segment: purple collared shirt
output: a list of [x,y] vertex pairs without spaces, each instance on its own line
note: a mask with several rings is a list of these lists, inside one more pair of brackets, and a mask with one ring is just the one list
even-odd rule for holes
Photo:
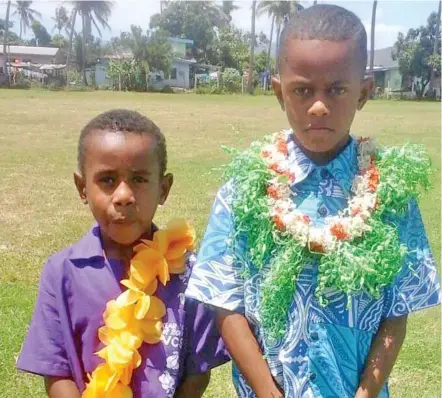
[[[104,346],[98,339],[97,330],[103,323],[103,314],[107,302],[115,298],[121,293],[123,288],[119,283],[123,275],[123,268],[119,261],[107,261],[104,257],[99,227],[95,226],[80,241],[49,258],[42,271],[37,301],[27,337],[17,363],[17,369],[45,376],[70,377],[75,381],[80,391],[84,391],[87,372],[91,373],[102,360],[94,354]],[[184,293],[194,261],[194,254],[188,257],[186,274],[172,276],[165,288],[160,283],[156,294],[166,305],[167,313],[163,320],[164,324],[162,340],[159,344],[153,345],[143,344],[139,351],[143,359],[141,366],[134,371],[131,384],[134,398],[149,397],[172,397],[177,387],[186,375],[205,372],[228,361],[229,356],[216,329],[212,312],[205,306],[184,297]]]

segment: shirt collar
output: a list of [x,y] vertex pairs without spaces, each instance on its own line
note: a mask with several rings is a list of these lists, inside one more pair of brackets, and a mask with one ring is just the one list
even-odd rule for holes
[[328,164],[321,166],[314,163],[293,140],[293,134],[292,130],[287,142],[288,152],[288,158],[292,170],[295,174],[296,179],[293,185],[294,186],[300,183],[310,176],[313,171],[317,169],[326,169],[333,177],[345,192],[347,194],[349,194],[354,176],[357,171],[357,145],[355,140],[350,135],[350,139],[348,143]]
[[[104,259],[104,255],[103,248],[101,232],[99,227],[96,222],[93,227],[89,230],[87,234],[71,247],[70,259],[75,260],[84,260],[94,258],[99,258]],[[153,232],[156,232],[159,228],[154,224],[152,224]]]
[[103,248],[101,235],[100,228],[96,222],[93,227],[89,230],[87,234],[71,247],[70,259],[75,260],[96,258],[104,258]]

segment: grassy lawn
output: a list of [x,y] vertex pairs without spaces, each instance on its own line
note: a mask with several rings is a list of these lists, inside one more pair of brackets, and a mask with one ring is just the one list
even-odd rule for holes
[[[77,197],[72,176],[76,163],[76,148],[79,131],[88,120],[100,112],[119,106],[137,110],[150,117],[161,127],[167,137],[171,171],[175,173],[176,183],[168,204],[159,211],[158,220],[160,224],[170,215],[185,216],[195,225],[200,238],[219,182],[219,172],[213,169],[225,162],[227,158],[220,149],[221,144],[243,147],[253,140],[286,126],[284,115],[272,97],[163,95],[103,92],[81,93],[59,93],[32,91],[1,91],[0,168],[2,172],[0,190],[0,398],[24,397],[35,398],[45,396],[41,379],[17,373],[13,368],[32,313],[40,270],[47,256],[80,238],[92,223],[91,216]],[[435,258],[440,259],[440,104],[429,103],[373,101],[355,118],[354,129],[358,134],[376,136],[381,144],[398,144],[407,141],[423,143],[430,152],[437,170],[434,180],[434,189],[420,202]],[[434,398],[440,394],[440,309],[436,308],[413,315],[410,319],[407,339],[391,378],[392,397],[405,397]],[[230,380],[230,365],[215,371],[206,397],[235,397]]]

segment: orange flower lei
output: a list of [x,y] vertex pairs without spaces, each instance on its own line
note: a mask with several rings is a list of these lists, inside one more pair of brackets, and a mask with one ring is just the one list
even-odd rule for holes
[[152,241],[144,240],[134,248],[135,254],[130,264],[129,278],[119,282],[128,288],[114,300],[108,302],[103,316],[105,325],[98,330],[98,337],[105,347],[96,354],[105,360],[88,376],[90,380],[81,398],[132,398],[133,394],[130,386],[133,370],[140,366],[142,360],[138,350],[144,342],[150,344],[160,343],[163,325],[162,320],[166,313],[166,308],[163,302],[154,295],[158,285],[158,279],[164,286],[170,279],[170,274],[180,274],[186,270],[185,257],[187,251],[192,250],[195,239],[195,232],[185,220],[174,220],[168,224],[166,229],[155,231]]

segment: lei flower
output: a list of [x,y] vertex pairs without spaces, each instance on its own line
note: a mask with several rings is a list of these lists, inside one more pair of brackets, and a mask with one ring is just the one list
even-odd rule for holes
[[144,240],[134,248],[135,254],[130,263],[129,278],[120,282],[127,289],[114,300],[109,301],[103,314],[104,324],[98,331],[98,338],[106,346],[95,354],[105,361],[98,366],[89,377],[89,381],[81,398],[133,398],[130,383],[134,369],[140,366],[142,359],[138,351],[143,343],[154,344],[160,343],[163,325],[162,320],[166,313],[166,308],[163,302],[154,295],[159,282],[165,286],[170,279],[170,274],[180,274],[186,270],[185,258],[187,251],[193,249],[195,238],[195,231],[183,220],[176,220],[169,223],[166,229],[155,231],[152,241]]
[[362,138],[357,141],[358,171],[353,181],[347,208],[334,217],[327,217],[323,228],[315,226],[308,217],[297,209],[291,198],[291,184],[297,180],[288,157],[287,139],[292,131],[284,131],[264,138],[262,142],[255,142],[244,152],[226,149],[234,158],[226,170],[226,177],[231,179],[234,189],[232,207],[236,233],[231,237],[232,246],[241,245],[243,239],[247,240],[247,258],[244,271],[245,278],[261,272],[263,281],[258,287],[260,291],[259,311],[262,325],[271,338],[282,337],[285,333],[288,310],[292,302],[298,276],[307,263],[318,264],[318,276],[315,294],[321,305],[327,305],[324,289],[332,288],[347,295],[349,303],[353,295],[364,292],[375,298],[380,297],[384,287],[388,286],[400,272],[407,250],[400,242],[395,224],[391,220],[406,213],[410,201],[418,198],[421,188],[428,189],[431,164],[428,154],[422,146],[409,144],[399,147],[376,148],[372,139]]

